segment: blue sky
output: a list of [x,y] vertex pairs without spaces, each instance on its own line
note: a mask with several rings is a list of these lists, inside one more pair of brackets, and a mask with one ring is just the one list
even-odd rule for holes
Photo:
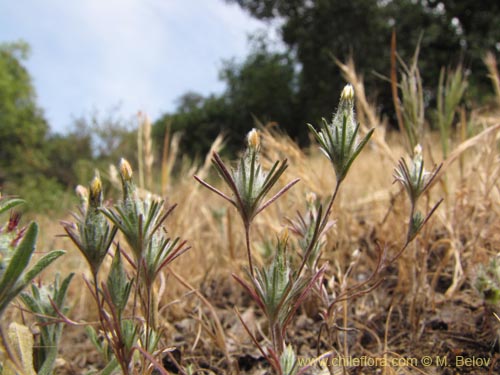
[[54,131],[63,131],[71,126],[73,118],[89,114],[95,110],[103,114],[118,108],[118,114],[124,118],[131,118],[140,110],[145,111],[154,119],[166,111],[172,111],[179,96],[188,91],[195,91],[202,94],[217,93],[224,89],[223,83],[218,80],[218,71],[222,65],[222,60],[234,57],[241,59],[248,53],[247,35],[265,25],[252,19],[237,6],[221,0],[11,0],[0,0],[0,43],[23,39],[31,45],[31,55],[26,65],[33,78],[38,97],[38,101]]

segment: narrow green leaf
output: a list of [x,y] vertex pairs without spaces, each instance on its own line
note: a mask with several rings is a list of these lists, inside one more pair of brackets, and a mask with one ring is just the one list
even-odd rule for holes
[[348,161],[345,167],[345,173],[342,179],[346,176],[345,175],[354,161],[360,153],[367,143],[371,137],[375,129],[371,129],[362,140],[359,144],[355,151],[353,153],[351,157]]
[[63,281],[58,291],[57,292],[57,297],[55,298],[55,302],[58,307],[63,307],[64,301],[66,297],[67,291],[70,283],[75,274],[74,273],[70,273]]
[[0,295],[4,295],[17,281],[28,265],[35,248],[38,231],[38,225],[35,223],[31,223],[23,238],[16,249],[14,254],[12,257],[0,283]]
[[119,365],[115,357],[114,356],[111,360],[101,372],[100,375],[111,375],[114,371],[114,370],[118,368]]
[[56,345],[52,345],[48,348],[45,348],[44,351],[46,355],[42,365],[38,371],[37,375],[52,375],[54,371],[54,365],[57,358],[58,352],[58,346]]
[[5,202],[6,203],[1,203],[1,200],[0,203],[0,214],[1,214],[7,211],[12,208],[21,204],[25,203],[25,201],[21,199],[10,199]]
[[65,254],[65,251],[61,250],[54,250],[45,255],[41,258],[38,261],[24,276],[24,283],[26,284],[30,282],[40,273],[52,263],[61,256]]
[[36,300],[28,293],[20,293],[20,298],[23,303],[31,312],[39,314],[42,314],[43,312]]

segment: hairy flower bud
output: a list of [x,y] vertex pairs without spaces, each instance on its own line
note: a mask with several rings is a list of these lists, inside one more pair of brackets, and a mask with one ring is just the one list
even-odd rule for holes
[[324,118],[321,131],[316,131],[312,125],[308,124],[309,128],[313,133],[315,137],[320,144],[320,149],[331,161],[335,171],[338,182],[342,181],[345,177],[352,163],[357,156],[368,141],[374,130],[369,130],[360,142],[358,136],[359,125],[356,121],[354,109],[354,88],[349,84],[344,87],[342,92],[337,110],[333,115],[332,121],[329,123]]
[[317,195],[313,192],[308,192],[306,195],[306,200],[307,206],[311,208],[312,206],[313,208],[317,201]]
[[289,232],[288,227],[285,227],[282,231],[280,235],[280,240],[279,238],[280,243],[285,247],[288,241],[289,236]]
[[96,208],[100,207],[102,204],[102,183],[98,173],[96,173],[96,174],[91,182],[89,192],[89,198],[90,206]]
[[133,182],[132,177],[133,174],[132,169],[129,163],[125,158],[121,158],[119,164],[119,170],[122,183],[123,197],[124,201],[129,202],[135,198],[136,198],[136,188]]
[[258,150],[260,146],[260,134],[258,130],[254,129],[252,129],[248,134],[247,138],[248,142],[248,147],[249,147],[254,150]]
[[420,144],[417,144],[414,149],[414,155],[421,155],[422,153],[422,148]]
[[354,90],[352,85],[351,84],[347,84],[344,88],[341,94],[341,99],[346,100],[353,100],[354,98]]
[[75,191],[79,199],[83,202],[87,202],[88,200],[89,193],[87,188],[81,185],[77,185],[77,186],[75,189]]
[[120,159],[119,166],[120,174],[123,180],[126,181],[130,181],[132,178],[132,173],[133,175],[132,169],[129,162],[126,159],[122,158]]

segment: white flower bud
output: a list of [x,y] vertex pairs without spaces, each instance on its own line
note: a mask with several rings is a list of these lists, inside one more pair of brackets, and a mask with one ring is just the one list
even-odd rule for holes
[[421,155],[422,153],[422,148],[420,144],[417,144],[414,149],[414,154],[417,155]]
[[254,129],[252,129],[248,134],[247,138],[248,140],[248,146],[253,149],[256,150],[260,147],[260,135],[258,130]]
[[308,205],[312,206],[316,203],[317,199],[317,195],[313,192],[308,192],[306,195],[306,201]]
[[354,96],[354,90],[352,85],[351,84],[347,84],[344,88],[341,94],[341,99],[348,100],[353,100]]
[[81,185],[78,185],[75,189],[75,191],[78,197],[83,201],[87,201],[89,193],[88,192],[87,188]]

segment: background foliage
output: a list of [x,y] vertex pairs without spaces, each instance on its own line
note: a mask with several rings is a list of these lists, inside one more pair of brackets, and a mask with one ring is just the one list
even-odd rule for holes
[[[407,62],[420,45],[419,66],[423,82],[425,105],[435,107],[440,69],[463,66],[469,82],[465,103],[469,106],[488,102],[492,91],[482,59],[487,51],[498,53],[500,46],[500,4],[493,0],[478,1],[466,0],[387,0],[383,1],[361,0],[346,1],[338,0],[225,0],[237,4],[254,17],[266,21],[278,30],[278,40],[271,41],[262,33],[252,36],[249,55],[241,61],[233,59],[223,62],[219,75],[227,87],[222,94],[205,96],[191,90],[180,97],[176,109],[153,120],[153,141],[157,147],[155,160],[161,160],[159,149],[168,131],[182,134],[180,150],[191,158],[204,156],[217,135],[222,132],[226,137],[226,152],[231,154],[240,149],[244,135],[254,126],[256,118],[264,123],[274,122],[302,145],[308,142],[305,123],[318,123],[322,117],[329,118],[335,109],[336,96],[345,83],[334,58],[344,61],[352,55],[358,71],[363,75],[368,99],[377,101],[379,111],[394,123],[390,84],[381,78],[390,75],[390,39],[392,31],[397,31],[397,53]],[[4,193],[22,194],[37,211],[49,206],[44,193],[73,189],[76,184],[90,179],[94,167],[105,168],[122,156],[135,162],[136,137],[132,132],[138,121],[118,117],[114,112],[85,114],[75,118],[67,134],[52,134],[42,108],[38,105],[32,79],[24,64],[29,55],[29,46],[23,42],[0,44],[0,187]],[[435,119],[429,117],[430,126],[435,126]]]

